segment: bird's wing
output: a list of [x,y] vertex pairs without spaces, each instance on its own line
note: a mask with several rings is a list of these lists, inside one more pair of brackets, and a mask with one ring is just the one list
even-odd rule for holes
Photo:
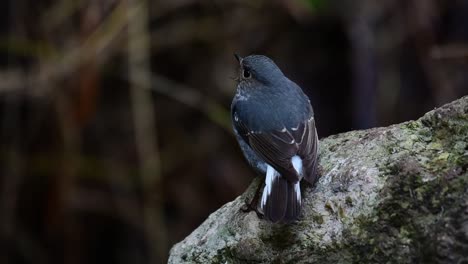
[[304,177],[309,183],[313,185],[316,181],[318,177],[317,176],[316,172],[318,160],[318,143],[319,145],[318,135],[316,130],[315,121],[313,117],[307,121],[307,133],[306,142],[302,143],[301,148],[299,148],[299,155],[302,159],[302,161],[304,172]]
[[291,159],[291,158],[297,155],[302,159],[304,177],[308,180],[314,176],[317,156],[317,138],[314,118],[312,116],[308,119],[301,122],[295,127],[285,127],[279,130],[267,131],[253,131],[239,118],[234,115],[234,125],[241,136],[258,155],[269,164],[290,182],[297,182],[301,178],[294,168]]

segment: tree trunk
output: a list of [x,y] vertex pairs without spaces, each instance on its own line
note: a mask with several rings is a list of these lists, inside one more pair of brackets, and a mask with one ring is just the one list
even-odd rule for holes
[[303,185],[303,215],[298,223],[287,225],[273,224],[258,218],[254,212],[244,213],[240,210],[246,200],[252,197],[256,186],[261,183],[262,179],[256,179],[244,194],[215,212],[191,234],[171,249],[169,263],[393,263],[468,263],[468,95],[460,99],[428,113],[418,120],[380,128],[344,133],[320,140],[319,172],[321,177],[316,186]]

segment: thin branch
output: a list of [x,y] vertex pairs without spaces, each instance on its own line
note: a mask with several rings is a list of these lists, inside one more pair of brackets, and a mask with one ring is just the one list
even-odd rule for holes
[[439,60],[446,59],[454,59],[467,60],[468,58],[468,46],[466,45],[446,45],[444,46],[436,46],[432,48],[430,53],[431,57],[431,58]]
[[52,89],[50,83],[59,80],[75,72],[80,66],[85,64],[91,59],[101,64],[112,54],[111,50],[113,42],[121,33],[127,24],[128,20],[135,19],[136,15],[133,10],[126,10],[126,4],[122,2],[114,8],[114,9],[102,24],[79,46],[62,52],[63,55],[39,65],[28,73],[23,72],[18,70],[0,74],[0,77],[6,77],[6,81],[0,82],[0,92],[21,90],[34,95],[40,95],[45,94]]
[[151,81],[151,85],[150,89],[154,91],[167,96],[183,104],[198,110],[205,114],[212,122],[220,126],[227,132],[232,135],[232,126],[230,122],[230,115],[228,110],[217,102],[193,88],[183,84],[178,83],[157,74],[153,74]]
[[[150,89],[151,85],[150,54],[150,42],[148,26],[147,1],[138,2],[132,1],[127,1],[128,6],[127,10],[128,14],[128,44],[129,76],[131,87],[131,102],[132,102],[136,144],[141,167],[141,181],[144,199],[143,210],[146,234],[148,236],[149,250],[149,263],[164,262],[167,250],[166,237],[164,220],[162,214],[162,204],[163,194],[160,167],[160,159],[157,147],[157,132],[155,123],[154,110]],[[133,13],[138,15],[132,19]]]

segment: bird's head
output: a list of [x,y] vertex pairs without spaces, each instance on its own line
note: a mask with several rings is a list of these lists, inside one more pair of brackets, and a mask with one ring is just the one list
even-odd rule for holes
[[243,58],[236,54],[233,54],[240,64],[239,71],[239,76],[237,80],[241,83],[250,83],[259,82],[265,85],[273,84],[283,79],[284,76],[282,72],[274,62],[269,58],[263,55],[251,55]]

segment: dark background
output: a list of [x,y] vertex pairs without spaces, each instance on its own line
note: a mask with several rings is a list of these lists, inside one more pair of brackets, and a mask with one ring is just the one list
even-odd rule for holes
[[320,137],[356,129],[384,126],[417,118],[433,108],[468,94],[468,1],[402,0],[344,0],[210,1],[176,0],[172,1],[90,0],[13,0],[0,2],[0,263],[164,263],[171,246],[185,237],[212,212],[244,191],[254,176],[242,156],[231,130],[229,112],[238,65],[232,54],[265,54],[275,60],[279,67],[309,95],[314,108]]

